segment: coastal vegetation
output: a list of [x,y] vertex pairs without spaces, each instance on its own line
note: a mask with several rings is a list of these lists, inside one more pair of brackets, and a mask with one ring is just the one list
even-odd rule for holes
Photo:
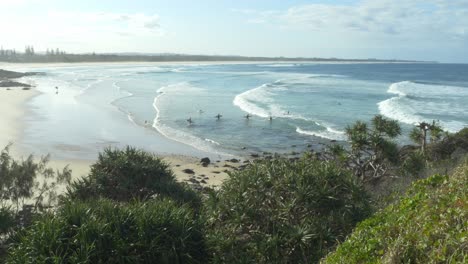
[[468,223],[467,219],[468,205],[468,163],[465,163],[450,176],[437,174],[425,179],[414,182],[405,195],[389,206],[359,224],[350,237],[338,247],[336,251],[327,256],[322,263],[466,263],[468,256],[467,240],[468,234]]
[[350,172],[340,168],[331,162],[325,162],[306,157],[293,162],[283,158],[261,161],[250,166],[242,171],[232,173],[219,191],[211,193],[206,202],[207,210],[207,234],[214,263],[309,263],[316,262],[334,246],[338,241],[342,241],[358,222],[367,217],[371,212],[370,200],[362,185]]
[[63,204],[54,212],[49,212],[39,216],[29,228],[22,230],[12,238],[13,244],[6,263],[205,263],[207,255],[204,243],[203,225],[188,206],[175,204],[172,200],[158,199],[144,202],[134,201],[127,203],[120,203],[105,199],[84,201],[69,201]]
[[131,147],[127,147],[121,150],[115,149],[105,149],[98,157],[96,163],[91,166],[91,170],[88,176],[71,183],[67,192],[67,199],[77,199],[84,200],[100,198],[105,198],[117,201],[125,202],[130,201],[135,199],[143,201],[156,197],[159,198],[165,197],[183,204],[187,203],[195,207],[199,207],[201,202],[200,198],[195,191],[191,189],[185,184],[176,182],[173,172],[170,170],[169,165],[152,154]]
[[34,46],[26,46],[23,53],[14,49],[6,49],[0,48],[0,61],[16,63],[45,63],[64,62],[68,63],[87,62],[126,62],[130,61],[137,62],[156,62],[201,61],[254,61],[258,62],[267,61],[295,61],[299,62],[310,61],[325,61],[333,62],[340,61],[363,62],[417,62],[419,61],[396,60],[360,59],[319,58],[295,57],[254,57],[242,56],[220,55],[193,55],[187,54],[165,53],[158,54],[132,53],[100,54],[93,52],[78,54],[71,54],[57,48],[46,49],[46,51],[41,53],[34,50]]
[[[357,122],[347,127],[348,144],[334,143],[323,151],[306,153],[301,158],[275,157],[253,161],[242,170],[230,172],[230,176],[219,189],[192,190],[188,185],[177,182],[172,172],[164,161],[145,151],[129,147],[122,149],[107,149],[102,152],[86,178],[69,183],[69,169],[57,173],[47,168],[47,157],[36,163],[32,157],[22,161],[13,160],[7,148],[1,153],[0,170],[2,207],[0,211],[0,232],[2,232],[3,258],[6,263],[262,263],[391,263],[407,262],[412,263],[441,262],[462,263],[467,257],[466,237],[468,230],[466,223],[468,164],[464,162],[468,148],[468,127],[455,134],[439,133],[427,142],[423,152],[420,146],[398,146],[397,139],[401,132],[398,123],[376,115],[369,123]],[[55,188],[60,183],[68,185],[67,191],[58,198]],[[39,178],[49,179],[39,184]]]

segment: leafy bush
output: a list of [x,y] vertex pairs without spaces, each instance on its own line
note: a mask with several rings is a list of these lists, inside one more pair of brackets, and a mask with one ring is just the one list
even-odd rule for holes
[[462,152],[467,153],[468,151],[468,128],[465,128],[454,134],[450,134],[448,135],[440,141],[429,145],[428,148],[428,156],[433,160],[449,159],[454,152],[458,149],[462,150]]
[[115,149],[107,149],[100,153],[97,162],[91,166],[91,171],[88,177],[72,183],[68,189],[68,198],[75,199],[75,198],[84,200],[92,198],[103,197],[118,201],[128,201],[132,199],[147,199],[155,196],[168,197],[181,203],[191,203],[199,207],[201,201],[198,195],[186,185],[176,182],[173,173],[165,162],[151,154],[147,152],[130,147],[121,150]]
[[398,149],[397,144],[392,140],[401,134],[401,128],[397,121],[387,119],[380,115],[376,115],[371,121],[370,126],[364,122],[358,121],[346,128],[346,134],[350,143],[351,150],[348,156],[348,167],[353,170],[354,174],[364,181],[368,181],[378,179],[386,175],[389,168],[389,164],[396,164],[398,161]]
[[2,202],[6,202],[12,205],[13,209],[17,212],[22,209],[26,203],[32,203],[35,210],[42,209],[43,206],[48,206],[54,203],[57,197],[56,188],[59,184],[69,183],[71,176],[71,171],[67,166],[61,171],[56,171],[46,166],[49,160],[48,156],[42,157],[37,163],[30,154],[25,160],[17,160],[12,157],[9,152],[9,144],[0,153],[0,198]]
[[83,201],[66,202],[56,213],[47,213],[43,215],[31,226],[18,234],[10,251],[6,263],[204,263],[207,256],[204,243],[202,225],[195,217],[193,211],[189,207],[177,205],[172,201],[166,199],[144,202],[118,203],[109,200]]
[[242,171],[232,173],[218,192],[213,192],[207,202],[208,239],[214,263],[310,263],[319,259],[338,241],[342,240],[351,231],[355,224],[366,217],[370,211],[366,193],[349,172],[338,168],[333,163],[304,158],[294,162],[284,159],[262,161],[248,167]]
[[0,207],[0,234],[3,234],[7,232],[14,226],[15,226],[14,212],[12,212],[10,208],[5,206],[1,206],[3,207]]
[[400,172],[404,175],[413,176],[418,176],[419,173],[425,168],[426,164],[426,162],[424,154],[419,151],[416,151],[409,153],[402,163],[400,168]]
[[468,228],[467,214],[468,210],[468,162],[450,177],[437,175],[415,182],[404,197],[394,204],[361,223],[347,240],[325,259],[322,263],[466,263],[468,256],[467,246]]

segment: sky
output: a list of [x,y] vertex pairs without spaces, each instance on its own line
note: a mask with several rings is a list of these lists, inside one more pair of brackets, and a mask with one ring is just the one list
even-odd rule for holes
[[468,63],[468,0],[296,0],[150,0],[81,0],[77,1],[59,0],[0,0],[0,43],[3,47],[24,50],[25,45],[33,45],[36,51],[43,51],[49,48],[59,48],[70,53],[102,53],[125,52],[225,55],[343,58],[359,58],[400,59]]

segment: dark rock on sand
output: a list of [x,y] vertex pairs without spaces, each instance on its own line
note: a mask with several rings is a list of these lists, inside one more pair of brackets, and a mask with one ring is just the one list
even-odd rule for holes
[[190,169],[184,169],[183,172],[189,174],[195,174],[194,170]]
[[205,157],[200,160],[200,161],[203,165],[203,163],[210,164],[211,162],[209,158],[207,157]]
[[258,158],[259,156],[259,155],[254,153],[254,154],[249,155],[253,158]]
[[41,75],[45,75],[44,73],[36,72],[26,72],[26,73],[10,71],[0,69],[0,79],[11,79],[20,78],[26,76]]
[[238,163],[239,161],[240,160],[234,158],[229,160],[229,161],[233,163]]
[[33,87],[31,85],[18,82],[14,81],[6,80],[8,81],[0,81],[0,87],[18,87],[29,88]]
[[189,178],[189,182],[191,182],[197,184],[199,183],[199,181],[195,179],[191,178],[190,180]]

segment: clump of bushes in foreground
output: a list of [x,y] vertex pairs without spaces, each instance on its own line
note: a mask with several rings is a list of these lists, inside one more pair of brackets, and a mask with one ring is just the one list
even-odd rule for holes
[[351,236],[323,261],[323,263],[466,263],[468,256],[468,170],[468,161],[450,176],[435,175],[426,179],[415,182],[404,197],[394,204],[389,206],[372,217],[360,223]]
[[295,162],[284,159],[259,162],[242,171],[232,173],[230,177],[222,186],[219,192],[213,193],[207,202],[207,235],[214,263],[311,263],[317,261],[323,256],[339,241],[343,240],[351,231],[356,223],[367,217],[371,213],[367,195],[355,177],[348,172],[339,168],[330,162],[319,161],[315,159],[304,158]]
[[180,204],[190,203],[193,207],[199,207],[201,203],[199,195],[185,184],[178,183],[168,164],[159,158],[148,152],[130,147],[123,149],[105,149],[103,153],[100,153],[97,162],[91,166],[91,170],[88,176],[71,184],[68,189],[67,198],[84,200],[102,197],[117,201],[129,201],[133,199],[145,200],[157,197],[166,197],[178,202]]
[[188,206],[181,206],[167,199],[143,202],[118,203],[103,199],[88,202],[76,201],[64,203],[55,213],[46,213],[41,216],[27,229],[16,234],[15,242],[9,251],[7,263],[156,263],[205,263],[207,256],[205,248],[203,226]]

